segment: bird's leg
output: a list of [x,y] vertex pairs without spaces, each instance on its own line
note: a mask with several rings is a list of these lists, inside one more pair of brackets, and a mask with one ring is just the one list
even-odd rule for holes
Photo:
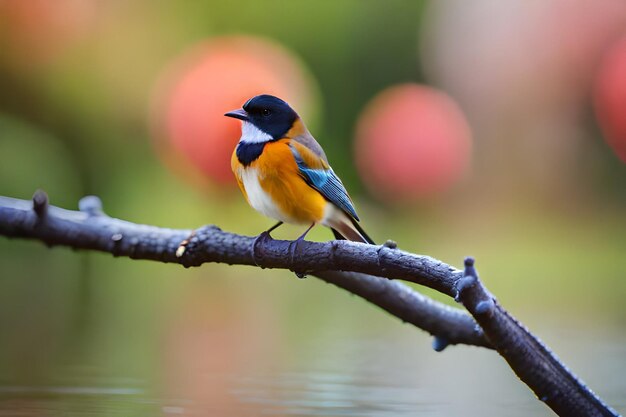
[[304,238],[308,233],[315,225],[315,223],[312,223],[305,231],[301,236],[296,239],[296,242],[302,241]]
[[255,265],[259,266],[258,262],[256,261],[257,257],[256,253],[257,253],[256,247],[259,242],[264,241],[271,238],[270,232],[274,230],[283,224],[283,223],[284,222],[280,221],[274,225],[267,230],[261,233],[254,239],[252,247],[252,255]]
[[276,229],[283,224],[283,221],[280,221],[266,231],[261,234],[265,233],[269,235],[269,233]]
[[267,230],[259,234],[255,239],[252,246],[256,246],[257,242],[261,240],[265,240],[269,238],[271,238],[270,232],[271,232],[276,229],[284,223],[280,221],[274,225]]
[[[308,233],[315,225],[314,221],[305,231],[303,234],[294,241],[290,243],[289,247],[291,263],[293,264],[295,257],[297,248],[299,243],[304,240],[304,238]],[[299,278],[302,278],[306,277],[304,273],[298,271],[294,271]]]

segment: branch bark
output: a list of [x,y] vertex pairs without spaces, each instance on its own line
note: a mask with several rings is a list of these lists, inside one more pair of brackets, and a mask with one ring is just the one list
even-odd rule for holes
[[[318,242],[295,242],[242,236],[222,231],[217,226],[204,226],[195,231],[163,228],[135,224],[106,216],[97,197],[84,197],[77,212],[49,206],[46,194],[38,191],[31,201],[0,197],[0,235],[37,239],[49,245],[59,245],[107,252],[117,256],[177,263],[189,267],[211,262],[289,269],[299,276],[311,274],[360,296],[399,318],[427,331],[435,336],[433,347],[440,351],[450,344],[466,344],[496,349],[507,361],[515,373],[557,414],[565,416],[617,416],[616,412],[607,406],[588,388],[539,340],[505,310],[481,283],[475,270],[473,258],[466,259],[464,272],[430,257],[408,253],[397,249],[393,243],[377,246],[345,241]],[[399,283],[396,279],[408,281],[429,287],[455,298],[465,306],[473,318],[459,310],[434,301]],[[181,242],[187,239],[183,250],[179,250]]]
[[[270,247],[280,242],[281,248],[288,250],[290,242],[269,240],[253,246],[254,238],[227,233],[214,226],[205,226],[195,231],[182,257],[177,257],[176,252],[181,242],[191,236],[192,230],[171,229],[131,223],[104,215],[100,199],[91,195],[80,200],[78,212],[48,205],[46,193],[36,192],[32,202],[0,196],[0,235],[37,239],[50,246],[60,245],[80,249],[96,250],[135,259],[154,260],[188,266],[199,265],[204,262],[219,262],[233,264],[255,265],[253,250],[255,246],[259,256],[267,253],[266,246]],[[440,351],[450,344],[465,344],[486,347],[491,346],[474,320],[462,310],[450,307],[422,295],[400,282],[356,272],[343,272],[336,270],[320,270],[313,275],[359,296],[382,308],[400,319],[426,331],[435,336],[433,347]],[[269,263],[259,263],[260,267],[276,267],[276,262],[283,262],[291,257],[285,253],[275,252],[274,266]],[[255,262],[262,262],[260,257]]]

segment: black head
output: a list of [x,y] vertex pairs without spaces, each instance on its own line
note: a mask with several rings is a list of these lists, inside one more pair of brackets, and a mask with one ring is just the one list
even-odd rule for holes
[[276,140],[283,138],[285,134],[289,131],[299,116],[286,102],[274,96],[264,94],[253,97],[246,102],[241,109],[226,113],[225,116],[232,117],[252,123],[257,128],[273,137]]

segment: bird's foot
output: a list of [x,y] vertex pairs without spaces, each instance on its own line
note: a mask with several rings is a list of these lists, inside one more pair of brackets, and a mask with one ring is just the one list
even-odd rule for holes
[[[300,242],[304,241],[305,236],[309,233],[308,232],[315,226],[314,222],[303,234],[294,241],[290,242],[289,247],[290,259],[290,263],[293,265],[296,258],[296,252],[300,243]],[[298,270],[292,269],[292,270],[296,275],[299,279],[306,278],[306,273]]]
[[[304,240],[304,236],[300,237],[294,241],[290,242],[289,246],[290,262],[293,266],[293,264],[296,258],[296,256],[298,249],[299,244]],[[306,273],[295,269],[292,269],[296,276],[301,279],[306,278]]]
[[289,248],[290,260],[291,264],[293,264],[296,258],[296,252],[298,248],[299,243],[304,240],[303,237],[301,237],[289,243]]
[[259,234],[254,240],[252,246],[252,257],[255,264],[257,266],[264,268],[257,260],[262,258],[262,254],[259,254],[257,247],[258,245],[266,242],[273,239],[270,234],[270,229]]

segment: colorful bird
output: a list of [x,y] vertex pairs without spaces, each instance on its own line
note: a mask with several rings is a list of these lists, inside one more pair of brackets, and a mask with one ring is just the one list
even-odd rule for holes
[[267,235],[283,223],[310,225],[297,241],[302,240],[314,225],[320,224],[331,228],[336,238],[373,244],[371,239],[358,224],[359,219],[345,187],[329,165],[324,151],[307,129],[299,116],[285,101],[270,95],[258,95],[248,100],[242,108],[224,114],[242,121],[242,134],[231,160],[231,165],[239,186],[249,204],[259,212],[279,222],[261,235]]

